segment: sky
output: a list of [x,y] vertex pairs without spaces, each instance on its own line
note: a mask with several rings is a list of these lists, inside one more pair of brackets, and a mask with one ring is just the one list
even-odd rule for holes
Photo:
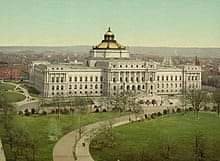
[[0,0],[0,46],[63,46],[86,45],[95,45],[103,39],[103,35],[110,26],[118,42],[126,46],[169,47],[220,47],[220,0]]

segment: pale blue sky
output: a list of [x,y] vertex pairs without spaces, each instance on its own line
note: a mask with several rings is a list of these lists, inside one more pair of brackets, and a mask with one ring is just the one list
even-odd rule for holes
[[220,47],[220,0],[0,0],[0,45],[50,45],[54,46],[71,45],[95,45],[100,42],[109,25],[115,34],[118,41],[127,46],[152,46],[207,47]]

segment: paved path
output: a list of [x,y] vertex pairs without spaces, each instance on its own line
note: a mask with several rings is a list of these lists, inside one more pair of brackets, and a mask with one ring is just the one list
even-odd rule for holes
[[[20,109],[21,111],[27,108],[29,109],[31,107],[37,107],[38,105],[39,100],[36,98],[31,96],[26,88],[23,87],[19,84],[18,84],[11,82],[2,82],[5,83],[10,84],[15,86],[15,89],[18,89],[19,88],[24,92],[20,94],[23,94],[25,97],[25,99],[19,102],[16,102],[15,104],[17,108],[18,112]],[[15,91],[17,90],[13,90]],[[18,93],[20,93],[19,91]]]
[[0,161],[6,161],[6,160],[3,147],[1,142],[1,138],[0,141]]
[[[77,138],[79,138],[78,134],[78,130],[74,130],[74,131],[69,133],[61,138],[56,144],[53,150],[53,161],[93,161],[93,160],[89,152],[89,145],[90,141],[93,136],[94,132],[101,127],[106,126],[104,125],[109,125],[109,121],[103,121],[88,125],[84,127],[83,128],[83,132],[82,136],[80,140]],[[113,126],[118,126],[127,123],[129,123],[129,116],[121,116],[121,117],[113,119],[112,122],[113,122]],[[135,118],[135,116],[133,115],[131,117],[133,121]],[[82,145],[82,143],[85,143],[85,146]]]

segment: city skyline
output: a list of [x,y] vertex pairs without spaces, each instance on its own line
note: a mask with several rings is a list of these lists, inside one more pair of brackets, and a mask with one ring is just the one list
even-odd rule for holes
[[16,0],[11,3],[5,0],[0,7],[1,30],[0,46],[63,46],[86,45],[94,45],[100,42],[96,41],[102,39],[103,33],[110,26],[118,41],[127,46],[168,47],[220,47],[220,16],[219,12],[220,6],[220,2],[216,0],[208,1],[199,1],[185,0],[181,1],[167,0],[145,1],[141,0],[135,1],[128,1],[124,0],[118,1],[114,0],[110,1],[106,1],[94,0],[93,3],[86,1],[70,1],[48,0],[45,2],[41,0],[24,0],[20,1]]

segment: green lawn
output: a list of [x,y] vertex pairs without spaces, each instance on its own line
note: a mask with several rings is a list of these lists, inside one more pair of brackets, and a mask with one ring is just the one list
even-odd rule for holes
[[[78,118],[79,118],[77,114],[73,114],[75,115],[61,115],[61,119],[59,120],[58,120],[56,115],[40,116],[33,117],[15,116],[15,118],[14,122],[16,122],[17,126],[20,126],[27,130],[39,143],[37,144],[39,148],[37,152],[37,157],[36,161],[52,161],[52,151],[56,141],[51,141],[49,140],[49,136],[52,132],[56,131],[58,136],[58,138],[62,137],[63,135],[69,132],[78,127]],[[81,118],[82,124],[84,125],[92,123],[103,120],[109,119],[114,117],[119,116],[119,113],[110,113],[105,112],[107,113],[98,113],[84,114]],[[0,126],[2,121],[1,120],[1,115],[0,118]]]
[[92,142],[90,146],[90,150],[93,156],[96,161],[117,161],[118,159],[121,161],[157,161],[161,160],[174,161],[194,161],[195,159],[194,153],[196,148],[196,136],[199,146],[199,148],[202,149],[199,154],[203,154],[207,158],[203,161],[220,161],[220,118],[217,117],[216,114],[208,113],[202,113],[201,111],[199,120],[195,120],[193,113],[181,114],[177,114],[163,117],[153,120],[147,120],[143,122],[135,123],[126,125],[113,129],[113,135],[114,137],[112,147],[108,147],[105,145],[109,145],[109,137],[105,134],[101,134],[97,136]]
[[25,96],[22,94],[14,92],[8,91],[7,91],[3,93],[3,95],[6,99],[8,103],[12,103],[21,101],[25,99]]
[[16,87],[15,86],[10,84],[4,83],[0,83],[0,91],[5,91],[12,90]]

